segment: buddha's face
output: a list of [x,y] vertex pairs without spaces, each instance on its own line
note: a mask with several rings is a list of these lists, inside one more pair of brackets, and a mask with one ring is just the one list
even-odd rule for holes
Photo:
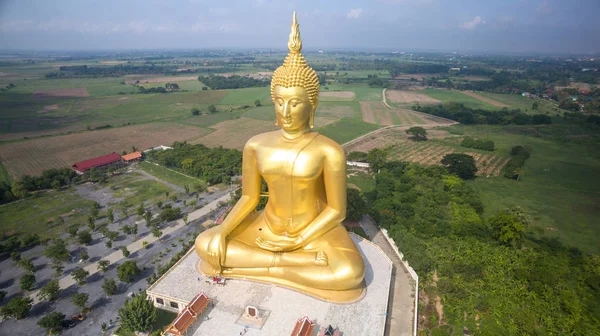
[[276,86],[273,93],[277,124],[281,126],[285,131],[292,132],[300,131],[309,128],[310,116],[314,109],[310,103],[308,95],[305,89],[301,87],[295,87],[287,88],[280,86]]

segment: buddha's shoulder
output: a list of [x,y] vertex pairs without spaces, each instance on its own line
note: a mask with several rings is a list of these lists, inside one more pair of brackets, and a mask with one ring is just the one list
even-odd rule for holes
[[313,145],[319,146],[321,148],[326,152],[329,154],[339,154],[343,155],[344,151],[341,145],[335,141],[326,136],[322,134],[320,134],[313,140]]
[[258,134],[249,139],[246,143],[245,147],[254,148],[259,145],[272,142],[272,140],[278,138],[280,135],[280,131],[276,130],[276,131],[267,132]]

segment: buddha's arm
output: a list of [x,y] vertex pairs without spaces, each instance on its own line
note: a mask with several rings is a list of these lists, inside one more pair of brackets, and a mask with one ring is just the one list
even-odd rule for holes
[[225,237],[238,226],[245,217],[252,211],[253,211],[259,202],[261,183],[261,178],[258,169],[255,149],[249,141],[243,150],[242,173],[242,195],[222,224],[222,234]]
[[327,200],[327,207],[300,233],[301,241],[301,245],[305,245],[314,239],[319,237],[331,229],[339,225],[345,219],[346,213],[346,163],[344,151],[340,146],[333,146],[326,149],[323,173],[325,189]]

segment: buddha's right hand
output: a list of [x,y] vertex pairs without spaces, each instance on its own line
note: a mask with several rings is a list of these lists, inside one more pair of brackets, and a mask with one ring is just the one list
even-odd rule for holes
[[226,249],[226,244],[225,237],[221,234],[217,232],[211,239],[208,245],[207,252],[209,265],[210,263],[217,273],[221,273],[222,264],[224,260]]

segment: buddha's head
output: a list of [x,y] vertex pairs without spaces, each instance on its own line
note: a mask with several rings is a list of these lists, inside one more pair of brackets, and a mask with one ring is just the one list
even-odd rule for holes
[[319,84],[319,80],[315,71],[308,66],[303,56],[300,52],[302,48],[302,44],[295,11],[288,44],[289,53],[282,66],[275,70],[271,84],[271,95],[275,108],[277,125],[281,126],[286,131],[299,131],[314,126],[314,114],[318,104]]

